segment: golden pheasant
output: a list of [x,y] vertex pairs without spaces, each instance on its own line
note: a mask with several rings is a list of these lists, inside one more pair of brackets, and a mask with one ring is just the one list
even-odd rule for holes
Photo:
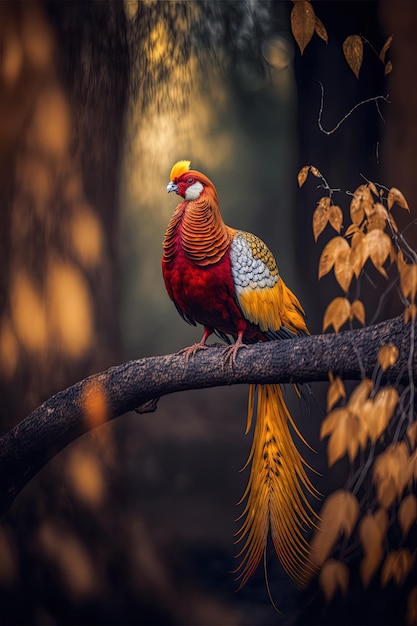
[[[204,325],[204,334],[200,342],[182,351],[187,359],[197,351],[206,348],[206,340],[214,332],[227,341],[230,335],[236,342],[225,349],[227,359],[234,363],[239,350],[248,343],[290,338],[308,333],[302,308],[297,298],[286,286],[279,274],[274,257],[265,244],[255,235],[228,227],[221,217],[217,193],[213,183],[203,174],[190,168],[190,161],[178,161],[172,168],[167,191],[176,193],[184,199],[177,207],[169,223],[163,242],[162,272],[169,296],[186,323]],[[304,491],[316,492],[305,471],[305,464],[293,441],[289,425],[299,434],[285,403],[280,384],[250,385],[246,434],[250,430],[253,415],[256,419],[252,446],[247,464],[251,463],[250,477],[242,501],[247,500],[241,518],[245,518],[237,535],[243,546],[238,555],[242,559],[236,571],[242,587],[254,571],[265,552],[269,529],[278,556],[283,567],[299,585],[309,576],[309,545],[302,531],[311,525],[313,513]]]

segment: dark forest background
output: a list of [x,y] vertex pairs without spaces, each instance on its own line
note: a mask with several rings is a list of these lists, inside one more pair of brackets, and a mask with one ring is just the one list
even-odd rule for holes
[[[312,2],[329,33],[328,45],[315,36],[302,57],[290,32],[291,2],[202,1],[198,2],[56,2],[0,2],[0,427],[4,433],[52,394],[82,378],[124,360],[176,351],[198,339],[201,332],[185,325],[166,296],[160,271],[161,241],[176,199],[166,195],[169,172],[174,161],[185,158],[215,181],[226,223],[258,234],[274,252],[282,275],[304,304],[312,333],[321,332],[322,313],[337,289],[331,278],[317,283],[317,263],[322,247],[314,244],[310,220],[318,195],[315,182],[298,189],[296,172],[305,164],[317,165],[332,187],[353,191],[365,178],[402,189],[413,211],[416,196],[417,6],[413,0]],[[354,594],[327,607],[315,587],[300,594],[284,576],[269,550],[268,573],[272,593],[283,614],[276,614],[269,601],[261,568],[238,594],[233,576],[237,506],[248,476],[239,472],[246,459],[251,441],[244,434],[246,387],[195,391],[162,399],[155,414],[131,414],[102,425],[58,454],[22,492],[0,526],[0,622],[6,624],[146,624],[399,623],[405,600],[396,589]],[[349,34],[362,34],[379,51],[389,34],[395,34],[390,52],[394,71],[386,78],[377,55],[368,47],[358,81],[343,58],[342,42]],[[390,104],[381,104],[382,120],[372,102],[358,109],[336,132],[328,136],[319,131],[320,80],[325,88],[322,124],[329,130],[359,101],[388,93]],[[319,414],[300,415],[299,427],[319,452]],[[318,480],[323,491],[336,487],[341,477],[333,472]],[[382,279],[366,294],[370,304],[378,303],[383,287]],[[398,312],[395,301],[388,300],[380,317],[390,317]],[[319,471],[326,469],[320,453],[310,460]]]

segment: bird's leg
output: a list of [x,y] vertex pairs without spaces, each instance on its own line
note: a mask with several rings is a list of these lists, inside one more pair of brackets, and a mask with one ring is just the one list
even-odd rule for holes
[[203,336],[200,342],[196,343],[191,346],[182,349],[176,354],[184,354],[186,362],[188,362],[189,358],[195,354],[199,350],[207,349],[206,341],[213,331],[210,327],[204,327],[204,331]]
[[235,343],[231,345],[226,347],[223,352],[224,356],[224,361],[226,364],[229,360],[233,368],[236,362],[236,357],[239,350],[243,348],[248,348],[248,346],[243,343],[243,338],[244,330],[239,330],[237,338]]

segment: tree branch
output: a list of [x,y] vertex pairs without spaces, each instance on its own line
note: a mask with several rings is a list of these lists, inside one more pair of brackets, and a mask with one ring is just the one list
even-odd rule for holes
[[[181,354],[153,357],[128,362],[83,380],[53,396],[0,439],[0,513],[7,511],[16,496],[31,478],[56,454],[71,442],[103,421],[112,419],[132,410],[143,413],[155,410],[159,396],[186,390],[245,383],[302,383],[328,380],[328,372],[332,371],[347,379],[357,380],[362,376],[357,355],[361,357],[361,366],[367,375],[371,376],[377,361],[378,350],[385,343],[392,342],[398,347],[400,356],[396,364],[385,373],[385,380],[405,384],[409,382],[409,362],[411,334],[411,324],[404,325],[402,316],[392,320],[362,329],[333,334],[319,335],[253,345],[239,352],[236,364],[233,368],[224,364],[222,353],[224,346],[217,345],[206,351],[199,352],[187,362]],[[417,351],[415,348],[412,369],[417,384]]]

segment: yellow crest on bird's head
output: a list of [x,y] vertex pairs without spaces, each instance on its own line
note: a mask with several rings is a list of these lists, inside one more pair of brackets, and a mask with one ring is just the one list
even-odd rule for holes
[[187,160],[180,160],[174,164],[171,170],[170,177],[170,181],[173,181],[181,176],[190,169],[191,162]]

